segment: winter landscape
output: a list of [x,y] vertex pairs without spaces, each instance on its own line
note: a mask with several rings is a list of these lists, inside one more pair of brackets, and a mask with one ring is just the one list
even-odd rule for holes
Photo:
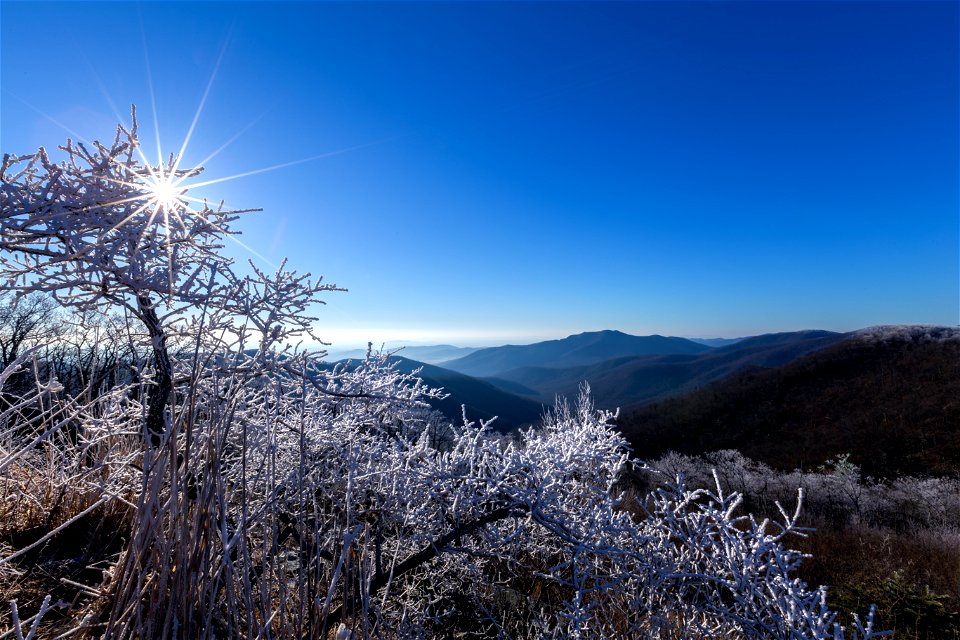
[[544,638],[864,640],[960,638],[960,282],[957,3],[125,3],[4,2],[0,7],[0,134],[0,638]]

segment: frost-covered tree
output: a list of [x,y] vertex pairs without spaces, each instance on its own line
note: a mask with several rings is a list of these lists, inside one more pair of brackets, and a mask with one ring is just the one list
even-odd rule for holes
[[7,293],[0,293],[0,369],[8,367],[27,347],[40,342],[49,341],[59,326],[55,303],[49,298],[41,294],[31,294],[18,299]]
[[[355,366],[333,366],[285,345],[312,328],[307,308],[330,287],[286,271],[240,277],[220,252],[237,214],[204,205],[198,212],[184,208],[181,178],[197,171],[180,169],[176,158],[152,168],[137,161],[136,126],[120,129],[111,145],[65,145],[67,160],[54,164],[45,152],[3,159],[0,222],[1,276],[18,292],[45,291],[81,312],[109,304],[130,314],[153,354],[153,381],[126,383],[88,403],[62,397],[62,388],[49,382],[0,414],[0,429],[28,429],[33,439],[19,449],[0,437],[0,480],[23,494],[31,490],[19,480],[39,472],[45,451],[60,457],[51,484],[86,495],[76,513],[48,523],[48,532],[26,548],[0,551],[0,572],[84,517],[110,506],[125,514],[126,544],[120,556],[106,559],[102,583],[82,585],[63,632],[115,638],[151,637],[400,638],[430,637],[575,638],[843,638],[821,590],[810,590],[792,574],[801,557],[786,547],[797,517],[782,510],[779,524],[737,515],[739,494],[687,489],[679,480],[638,503],[627,502],[616,487],[630,464],[625,441],[613,428],[611,414],[594,410],[586,389],[574,405],[561,401],[540,426],[509,440],[495,436],[488,424],[444,424],[424,401],[439,394],[377,353]],[[11,606],[15,630],[31,620]],[[869,620],[853,637],[874,637]],[[74,438],[58,437],[67,421],[75,428]],[[47,600],[32,619],[37,625],[52,604]],[[130,445],[144,435],[159,448]]]
[[[153,353],[153,381],[145,427],[155,445],[170,427],[164,413],[174,389],[175,373],[169,346],[173,339],[198,336],[189,330],[201,327],[206,338],[225,333],[248,340],[251,329],[259,333],[261,346],[268,348],[297,333],[309,335],[312,318],[305,314],[308,304],[316,302],[318,293],[336,288],[283,270],[272,276],[255,269],[255,276],[239,277],[221,251],[226,237],[235,233],[231,225],[243,211],[230,211],[203,201],[193,208],[187,195],[188,179],[200,174],[202,168],[182,169],[176,156],[155,167],[141,162],[134,109],[131,129],[121,125],[109,145],[96,141],[91,146],[71,141],[59,148],[67,158],[55,163],[44,148],[27,157],[5,154],[0,172],[0,277],[17,293],[47,292],[62,304],[84,311],[111,308],[129,313],[140,322]],[[239,316],[241,325],[231,325]]]

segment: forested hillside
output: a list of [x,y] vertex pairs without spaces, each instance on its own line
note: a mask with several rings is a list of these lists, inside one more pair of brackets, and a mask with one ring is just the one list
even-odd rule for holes
[[557,395],[573,394],[581,383],[588,382],[599,405],[607,409],[625,408],[699,387],[751,366],[778,367],[804,354],[824,348],[842,339],[844,334],[813,330],[762,335],[746,339],[724,347],[706,349],[697,353],[678,353],[667,351],[639,356],[626,354],[589,365],[571,367],[531,366],[499,372],[489,381],[509,391],[502,381],[535,390],[540,401],[551,401]]
[[[960,636],[960,405],[960,330],[954,327],[907,327],[880,327],[854,333],[841,342],[775,369],[752,368],[693,392],[623,413],[618,420],[636,455],[671,477],[680,473],[694,486],[712,486],[715,472],[723,484],[742,492],[751,510],[775,515],[774,501],[787,502],[799,486],[804,489],[804,524],[813,529],[799,546],[813,556],[799,574],[814,584],[831,584],[830,604],[842,610],[863,609],[865,602],[876,602],[879,623],[904,639],[931,640]],[[657,474],[636,477],[643,487],[662,480]]]
[[779,368],[752,368],[691,393],[622,413],[618,424],[640,457],[656,457],[668,451],[696,454],[719,449],[737,449],[745,455],[783,470],[813,469],[836,456],[846,454],[869,475],[879,477],[921,473],[960,474],[960,331],[954,328],[908,327],[862,331],[831,347],[811,354]]
[[471,421],[492,421],[492,429],[498,432],[506,433],[538,423],[546,411],[548,405],[506,391],[484,380],[468,376],[440,367],[397,356],[392,356],[388,359],[400,372],[415,373],[428,387],[442,389],[442,396],[428,400],[429,405],[440,412],[449,421],[456,423],[462,420],[464,415]]
[[613,330],[606,330],[572,335],[560,340],[549,340],[526,345],[508,345],[482,349],[461,358],[441,363],[443,367],[474,376],[499,376],[503,372],[527,366],[562,368],[591,364],[614,358],[629,356],[671,354],[694,354],[706,351],[710,348],[683,338],[658,336],[636,336]]

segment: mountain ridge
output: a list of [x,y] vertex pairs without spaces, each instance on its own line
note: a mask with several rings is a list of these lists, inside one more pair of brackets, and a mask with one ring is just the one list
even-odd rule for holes
[[491,426],[496,431],[505,433],[538,422],[544,412],[544,406],[537,401],[501,389],[486,381],[433,365],[394,355],[389,358],[403,374],[419,370],[419,376],[428,387],[441,388],[448,394],[446,398],[428,401],[431,406],[442,413],[455,424],[461,424],[465,413],[468,420],[473,421],[496,419]]
[[499,386],[502,380],[538,391],[540,401],[550,402],[554,396],[574,394],[582,381],[590,384],[596,403],[605,408],[629,407],[706,384],[749,366],[768,367],[780,366],[801,355],[826,347],[848,335],[820,330],[806,330],[762,335],[744,339],[725,347],[709,348],[697,354],[662,354],[639,356],[623,356],[588,365],[564,368],[548,367],[524,367],[501,372],[486,379]]
[[960,474],[960,330],[954,327],[886,326],[854,331],[832,346],[806,354],[778,368],[746,369],[693,391],[623,413],[618,425],[643,457],[655,457],[670,450],[691,454],[730,448],[780,469],[813,468],[838,455],[850,454],[850,461],[862,467],[865,476],[889,477],[901,474]]
[[[405,345],[394,348],[382,349],[387,352],[416,361],[435,365],[448,360],[465,356],[477,351],[480,347],[462,347],[446,344],[438,344],[436,345]],[[363,360],[366,356],[368,350],[359,348],[339,351],[332,351],[327,353],[326,359],[330,361],[339,361],[347,359]]]
[[482,349],[458,359],[440,363],[445,368],[478,377],[496,376],[501,372],[524,366],[568,367],[596,363],[610,358],[635,355],[698,353],[708,350],[712,347],[681,338],[656,335],[646,336],[635,336],[616,330],[604,330],[570,335],[565,338],[539,342],[528,345],[507,345]]

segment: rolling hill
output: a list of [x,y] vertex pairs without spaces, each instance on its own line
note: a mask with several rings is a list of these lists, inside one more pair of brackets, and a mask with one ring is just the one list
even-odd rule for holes
[[465,406],[467,418],[473,421],[488,420],[496,416],[497,420],[492,425],[497,431],[508,432],[520,427],[538,422],[543,414],[543,405],[538,401],[518,396],[498,388],[486,381],[481,380],[439,367],[397,356],[390,358],[397,363],[398,370],[408,373],[421,368],[419,376],[427,385],[436,388],[441,386],[448,395],[445,399],[430,402],[431,406],[440,411],[456,424],[461,424],[463,412],[461,407]]
[[[479,350],[474,347],[461,347],[445,345],[432,345],[422,346],[410,345],[385,349],[385,351],[394,352],[400,357],[406,358],[428,364],[438,364],[449,360],[463,357]],[[330,351],[326,359],[330,361],[336,361],[348,359],[362,360],[366,357],[367,349],[353,349],[342,351]]]
[[530,366],[561,368],[592,364],[617,357],[662,354],[695,354],[709,351],[710,347],[682,338],[658,336],[634,336],[618,331],[606,330],[572,335],[563,339],[540,342],[528,345],[509,345],[481,349],[464,357],[442,363],[443,367],[468,375],[484,377],[497,376],[502,372]]
[[849,453],[851,461],[861,466],[866,475],[889,477],[900,474],[960,474],[960,330],[955,328],[885,327],[848,334],[845,340],[774,369],[750,368],[688,394],[659,402],[621,415],[619,426],[642,457],[654,458],[669,450],[692,454],[730,448],[780,469],[815,468],[836,455]]
[[[701,386],[729,375],[746,367],[778,367],[804,354],[828,347],[842,339],[844,334],[821,331],[802,331],[762,335],[744,339],[725,347],[704,349],[698,353],[617,357],[590,365],[561,368],[541,366],[520,368],[498,372],[495,378],[486,378],[489,382],[514,393],[525,387],[534,391],[541,402],[551,403],[556,394],[569,395],[575,393],[581,381],[589,381],[597,405],[605,408],[628,407]],[[522,387],[507,387],[503,381]]]
[[697,343],[712,347],[722,347],[737,343],[745,339],[743,336],[739,338],[687,338],[690,340]]

